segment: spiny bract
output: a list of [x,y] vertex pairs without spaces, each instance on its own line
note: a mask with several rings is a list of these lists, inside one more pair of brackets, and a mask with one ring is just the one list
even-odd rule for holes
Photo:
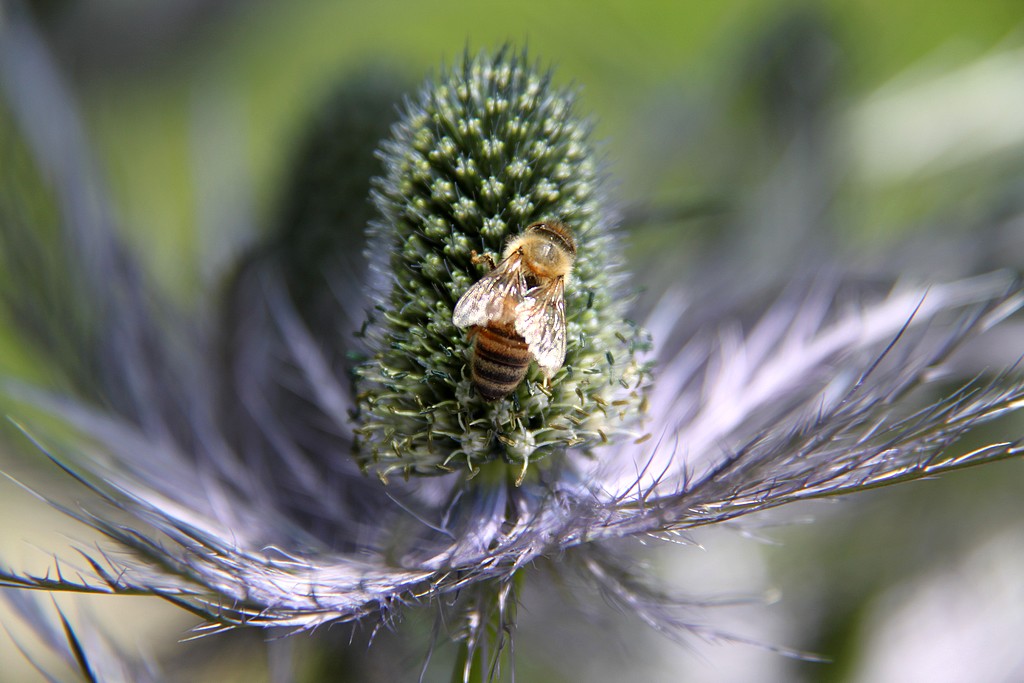
[[[514,465],[521,479],[529,464],[568,447],[588,448],[620,436],[638,436],[650,371],[641,354],[650,346],[646,333],[624,317],[626,297],[617,241],[602,207],[602,188],[588,138],[590,126],[573,115],[573,95],[553,87],[550,73],[540,73],[526,59],[505,49],[494,55],[467,56],[438,83],[425,86],[381,148],[386,174],[377,181],[374,199],[381,216],[371,227],[369,251],[379,277],[380,300],[365,326],[366,359],[356,367],[360,464],[384,477],[391,473],[437,474],[501,459]],[[578,251],[572,281],[565,294],[568,343],[565,363],[547,386],[534,363],[522,385],[508,398],[488,404],[473,389],[467,365],[472,343],[452,322],[452,310],[459,297],[486,272],[486,266],[472,263],[473,251],[499,256],[505,243],[534,221],[555,219],[569,224],[577,237]]]

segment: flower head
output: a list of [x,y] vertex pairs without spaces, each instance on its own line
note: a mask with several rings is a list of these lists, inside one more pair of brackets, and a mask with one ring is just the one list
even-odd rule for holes
[[[572,95],[555,88],[550,74],[538,71],[526,58],[505,48],[494,55],[467,56],[438,82],[428,83],[408,108],[381,152],[385,170],[374,197],[381,217],[373,226],[369,251],[382,280],[383,301],[375,305],[365,329],[368,359],[357,367],[359,459],[383,476],[392,472],[437,474],[503,459],[524,471],[529,464],[571,447],[588,449],[636,430],[649,372],[638,355],[648,347],[645,333],[625,317],[627,299],[616,239],[612,232],[587,125],[574,114]],[[536,366],[511,396],[492,403],[473,390],[467,365],[472,344],[451,318],[457,300],[486,272],[476,253],[501,255],[507,243],[531,224],[543,220],[564,222],[577,238],[571,283],[564,290],[566,348],[564,364],[547,383]]]

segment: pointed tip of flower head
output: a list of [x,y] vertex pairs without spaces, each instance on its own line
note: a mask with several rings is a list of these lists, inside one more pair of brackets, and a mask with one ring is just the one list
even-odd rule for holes
[[[528,465],[571,447],[589,448],[629,431],[639,415],[650,372],[641,357],[650,344],[645,332],[625,319],[621,269],[616,240],[602,205],[602,191],[586,122],[574,115],[572,95],[559,89],[521,53],[507,45],[493,54],[465,55],[463,62],[423,89],[381,149],[386,173],[376,183],[375,201],[380,214],[371,231],[370,253],[386,280],[367,331],[367,361],[357,368],[359,456],[364,467],[384,473],[435,474],[461,469],[471,471],[494,459],[512,463],[521,479]],[[565,360],[561,367],[543,369],[531,361],[521,382],[513,389],[485,398],[472,377],[473,338],[452,321],[455,305],[468,289],[489,272],[485,261],[500,262],[509,241],[537,221],[556,221],[569,226],[577,241],[571,279],[564,287]],[[536,357],[538,346],[519,337],[518,342]],[[533,294],[544,289],[531,280],[525,281]],[[560,325],[553,316],[544,325]]]

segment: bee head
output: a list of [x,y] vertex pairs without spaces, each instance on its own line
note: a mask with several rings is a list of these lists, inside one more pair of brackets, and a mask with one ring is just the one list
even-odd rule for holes
[[506,257],[516,251],[521,251],[525,266],[536,276],[542,278],[568,278],[571,271],[576,249],[574,241],[568,227],[563,224],[554,222],[539,222],[531,225],[517,238],[511,242],[506,250]]
[[568,225],[559,221],[546,221],[534,223],[527,227],[523,234],[531,235],[535,235],[546,240],[556,247],[568,253],[570,258],[575,257],[576,251],[576,244],[571,230]]

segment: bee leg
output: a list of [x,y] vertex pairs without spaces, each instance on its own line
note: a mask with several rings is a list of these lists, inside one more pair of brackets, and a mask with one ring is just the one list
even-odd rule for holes
[[479,255],[475,250],[471,250],[471,262],[474,264],[486,263],[491,271],[497,266],[496,265],[491,255],[487,254]]
[[518,487],[522,484],[527,472],[529,464],[529,460],[528,458],[524,460],[522,468],[515,480],[515,486]]

